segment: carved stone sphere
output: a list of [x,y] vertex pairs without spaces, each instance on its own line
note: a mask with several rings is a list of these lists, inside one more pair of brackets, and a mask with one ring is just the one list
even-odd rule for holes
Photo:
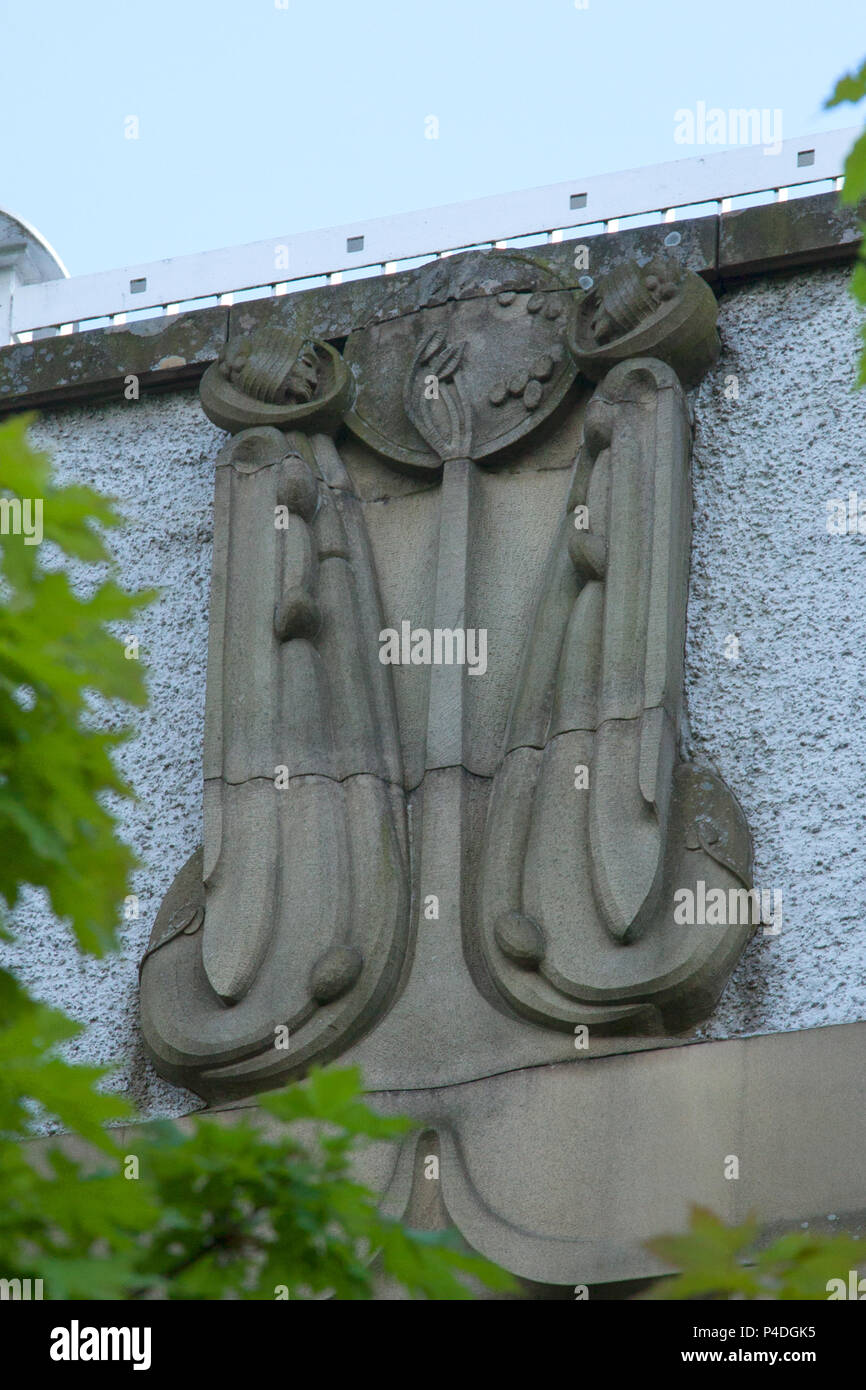
[[310,979],[310,991],[314,999],[321,1005],[334,1001],[348,991],[355,983],[360,975],[363,964],[363,958],[360,952],[354,947],[342,945],[331,948],[314,965]]

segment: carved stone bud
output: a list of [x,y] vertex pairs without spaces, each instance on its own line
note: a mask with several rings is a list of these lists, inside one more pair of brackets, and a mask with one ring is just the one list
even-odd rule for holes
[[607,549],[604,538],[585,530],[573,530],[568,541],[569,554],[577,572],[587,579],[600,579],[604,577],[606,567]]
[[584,419],[584,441],[591,457],[596,458],[601,451],[609,446],[611,441],[615,412],[607,402],[594,397],[587,407]]
[[310,594],[298,587],[293,587],[283,597],[277,607],[275,618],[275,631],[281,641],[286,641],[296,638],[313,638],[320,629],[322,621],[321,611],[317,602]]
[[514,911],[502,913],[496,922],[494,930],[495,939],[500,949],[513,963],[526,970],[533,970],[538,968],[544,956],[544,940],[540,927],[530,918],[523,914]]
[[277,491],[277,500],[279,504],[288,507],[289,511],[300,516],[309,523],[315,514],[318,502],[318,489],[316,480],[305,460],[298,455],[294,454],[287,457],[283,463]]
[[325,1004],[333,1001],[345,994],[356,982],[363,966],[363,957],[355,947],[342,945],[332,948],[319,958],[312,970],[310,980],[310,992],[318,1004]]

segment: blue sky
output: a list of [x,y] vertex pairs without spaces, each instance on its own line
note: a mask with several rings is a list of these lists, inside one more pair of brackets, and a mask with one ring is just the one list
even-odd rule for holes
[[[781,109],[784,139],[859,121],[850,106],[824,115],[821,105],[839,74],[860,64],[866,51],[864,0],[722,0],[589,0],[585,10],[568,0],[201,0],[0,0],[0,205],[30,221],[51,242],[73,275],[679,158],[698,152],[674,143],[675,110],[697,105]],[[429,115],[438,118],[438,139],[424,138]],[[138,139],[124,138],[129,116],[138,117]]]

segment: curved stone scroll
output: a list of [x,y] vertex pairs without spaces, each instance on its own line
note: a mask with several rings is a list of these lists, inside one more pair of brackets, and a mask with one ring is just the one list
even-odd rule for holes
[[683,697],[683,661],[690,539],[689,418],[682,388],[674,370],[657,358],[632,358],[611,369],[587,409],[584,442],[563,521],[549,558],[510,717],[503,762],[494,781],[486,825],[478,894],[477,931],[490,975],[510,1005],[534,1020],[565,1028],[584,1022],[605,1028],[682,1028],[709,1012],[752,929],[751,924],[679,925],[674,912],[682,889],[704,902],[712,890],[750,886],[751,847],[748,830],[736,801],[718,777],[680,760],[677,749]]
[[344,1049],[380,1012],[399,978],[408,934],[408,848],[400,751],[389,671],[376,660],[381,617],[376,578],[360,506],[326,426],[346,397],[349,377],[334,349],[269,331],[248,343],[230,348],[202,379],[202,401],[211,419],[236,432],[217,457],[204,764],[204,844],[179,874],[162,905],[142,967],[142,1025],[148,1048],[162,1073],[211,1099],[239,1095],[274,1084]]

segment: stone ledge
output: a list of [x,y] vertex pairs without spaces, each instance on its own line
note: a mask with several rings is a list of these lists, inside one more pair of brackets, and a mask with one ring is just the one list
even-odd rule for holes
[[[525,1069],[437,1090],[381,1093],[373,1102],[387,1113],[410,1113],[441,1144],[441,1197],[446,1213],[471,1245],[525,1279],[538,1284],[595,1284],[645,1278],[665,1271],[642,1243],[656,1234],[684,1229],[691,1203],[708,1206],[732,1225],[755,1213],[767,1237],[801,1227],[866,1234],[866,1076],[862,1064],[866,1039],[866,1022],[785,1032]],[[379,1160],[379,1170],[364,1177],[385,1194],[384,1209],[413,1217],[425,1149],[422,1136],[406,1142],[395,1165]],[[739,1179],[725,1179],[727,1156],[739,1158]]]
[[137,375],[141,392],[174,387],[199,379],[206,366],[215,359],[227,335],[228,309],[214,306],[176,316],[151,319],[126,326],[113,326],[0,348],[0,411],[20,410],[81,400],[124,399],[125,377]]
[[[612,1284],[657,1277],[669,1270],[644,1248],[650,1236],[684,1230],[691,1203],[706,1205],[732,1225],[756,1213],[765,1242],[785,1231],[802,1229],[866,1235],[866,1070],[866,1021],[519,1069],[450,1086],[369,1093],[370,1103],[384,1114],[410,1114],[420,1127],[399,1147],[379,1142],[358,1155],[356,1177],[382,1194],[383,1211],[419,1224],[428,1184],[422,1180],[425,1154],[440,1154],[439,1208],[443,1222],[456,1225],[470,1245],[518,1275],[531,1299],[543,1288]],[[277,1123],[251,1100],[202,1112],[225,1120],[251,1115],[271,1134]],[[136,1124],[115,1131],[124,1151],[135,1153]],[[66,1151],[84,1159],[92,1152],[85,1143],[61,1140]],[[725,1163],[731,1154],[739,1159],[739,1179],[725,1179]],[[30,1142],[37,1161],[45,1139]]]
[[[197,381],[229,334],[247,333],[267,321],[325,339],[342,340],[353,330],[437,304],[496,292],[498,282],[492,258],[485,252],[468,252],[432,261],[416,269],[250,301],[231,307],[210,307],[175,316],[146,320],[127,326],[108,327],[0,348],[0,413],[123,396],[125,376],[137,375],[142,392],[177,388]],[[799,266],[855,259],[860,241],[856,210],[840,205],[835,192],[670,224],[658,224],[515,250],[552,269],[573,289],[586,270],[574,265],[576,247],[589,248],[589,272],[596,279],[618,262],[632,257],[643,263],[664,249],[664,240],[672,231],[681,235],[676,254],[684,264],[714,284]]]
[[719,277],[724,280],[780,269],[789,269],[804,265],[849,260],[856,255],[861,239],[856,210],[839,203],[836,194],[830,193],[809,198],[748,208],[727,214],[721,219],[718,262]]

